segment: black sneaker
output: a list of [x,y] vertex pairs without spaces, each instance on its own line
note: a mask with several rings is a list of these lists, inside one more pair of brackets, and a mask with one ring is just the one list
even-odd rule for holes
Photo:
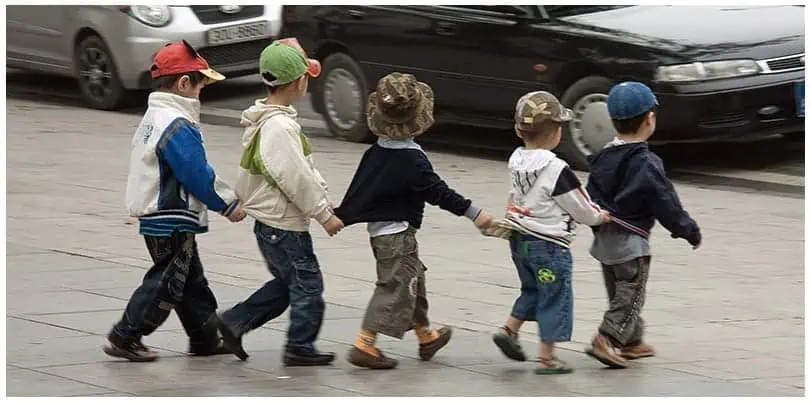
[[221,338],[214,347],[207,346],[203,347],[198,344],[190,344],[188,351],[189,355],[196,356],[211,356],[218,355],[233,354],[233,352],[225,347],[224,343]]
[[235,334],[225,322],[223,322],[221,317],[218,317],[218,322],[217,320],[218,327],[223,338],[223,347],[230,352],[238,357],[240,360],[245,361],[249,356],[242,346],[242,337]]
[[122,337],[113,332],[108,335],[109,346],[103,346],[103,350],[108,356],[119,358],[124,358],[132,362],[150,362],[158,359],[157,354],[144,345],[139,339],[131,339]]
[[283,362],[285,366],[322,366],[329,365],[334,361],[336,357],[335,353],[330,352],[322,353],[316,350],[310,353],[304,353],[300,351],[288,351],[283,354]]

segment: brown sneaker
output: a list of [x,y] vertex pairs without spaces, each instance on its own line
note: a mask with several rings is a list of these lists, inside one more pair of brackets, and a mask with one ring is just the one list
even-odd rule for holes
[[622,357],[628,360],[633,360],[643,358],[653,357],[656,355],[655,351],[652,346],[651,346],[643,342],[638,344],[630,346],[624,347],[621,349],[620,354]]
[[377,350],[378,356],[375,356],[364,351],[354,346],[349,351],[347,357],[347,361],[351,364],[359,367],[373,369],[392,369],[398,366],[398,361],[384,356],[382,352],[379,349]]
[[618,354],[615,348],[605,336],[598,334],[593,340],[591,346],[586,350],[586,354],[596,359],[605,365],[611,368],[619,369],[627,367],[627,360]]
[[108,336],[109,345],[103,347],[103,351],[109,356],[119,358],[124,358],[133,362],[150,362],[158,359],[158,355],[143,344],[140,340],[124,338],[112,332]]
[[419,345],[419,356],[422,361],[430,361],[436,353],[445,346],[447,345],[451,338],[452,334],[452,328],[447,326],[439,329],[438,331],[439,335],[435,341]]

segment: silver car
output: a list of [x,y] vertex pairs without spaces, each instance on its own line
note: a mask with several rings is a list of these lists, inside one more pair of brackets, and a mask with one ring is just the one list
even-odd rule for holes
[[168,42],[185,39],[218,71],[230,78],[255,73],[260,53],[281,31],[281,4],[272,5],[255,5],[145,6],[141,5],[123,6],[7,6],[7,67],[75,77],[85,98],[93,107],[101,109],[114,109],[122,104],[127,91],[148,88],[150,84],[149,68],[153,55]]

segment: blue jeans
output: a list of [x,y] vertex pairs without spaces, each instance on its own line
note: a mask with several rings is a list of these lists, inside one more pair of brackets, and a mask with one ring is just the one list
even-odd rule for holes
[[266,283],[247,299],[222,314],[220,319],[238,336],[260,327],[269,321],[281,315],[290,306],[291,310],[286,349],[291,352],[305,354],[315,352],[314,344],[322,324],[325,308],[323,297],[324,286],[319,264],[313,250],[312,238],[308,232],[287,231],[267,226],[257,221],[254,230],[259,248],[274,279]]
[[151,334],[167,319],[172,310],[176,312],[189,338],[192,347],[202,349],[215,347],[219,341],[216,326],[212,326],[210,321],[217,308],[217,302],[205,276],[193,233],[174,232],[170,237],[160,237],[144,236],[146,245],[154,264],[147,272],[141,285],[133,292],[121,319],[111,331],[128,340],[139,340],[142,336]]
[[510,242],[511,252],[521,283],[521,294],[514,303],[511,315],[520,320],[537,322],[542,343],[553,343],[570,341],[573,328],[573,292],[571,283],[572,271],[572,257],[569,249],[547,241],[521,234],[513,237]]

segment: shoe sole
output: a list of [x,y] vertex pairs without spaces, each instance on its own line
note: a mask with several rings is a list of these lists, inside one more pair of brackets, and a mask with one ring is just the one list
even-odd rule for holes
[[619,355],[627,360],[635,360],[644,358],[648,358],[655,357],[655,353],[634,354],[622,353]]
[[526,355],[514,345],[514,342],[509,336],[501,334],[493,334],[493,340],[496,345],[505,356],[510,359],[521,362],[526,361],[527,359]]
[[335,359],[331,359],[333,360],[322,362],[298,362],[285,360],[283,363],[285,367],[304,367],[321,366],[325,366],[332,365]]
[[614,360],[604,355],[600,354],[593,348],[588,348],[585,353],[589,356],[597,360],[610,368],[615,369],[622,369],[627,368],[627,364]]
[[242,346],[241,341],[233,333],[222,320],[218,320],[217,324],[221,334],[223,338],[223,346],[233,354],[243,361],[247,360],[249,356],[246,352]]
[[146,356],[140,356],[114,346],[105,345],[103,348],[104,353],[112,357],[119,358],[123,358],[128,360],[132,362],[150,362],[158,360],[158,355]]

